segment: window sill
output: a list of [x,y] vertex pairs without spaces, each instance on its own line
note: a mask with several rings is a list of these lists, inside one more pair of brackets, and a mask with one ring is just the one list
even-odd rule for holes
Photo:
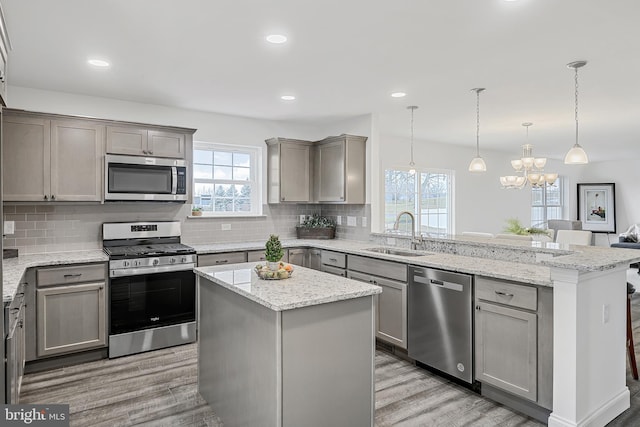
[[222,219],[245,218],[267,218],[267,215],[261,214],[248,214],[246,215],[204,215],[198,216],[188,215],[187,218],[190,219]]

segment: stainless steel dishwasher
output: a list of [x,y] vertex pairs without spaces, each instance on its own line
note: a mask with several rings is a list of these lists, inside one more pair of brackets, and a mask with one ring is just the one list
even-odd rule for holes
[[468,275],[426,268],[409,266],[408,307],[408,355],[417,361],[469,383],[473,383],[472,295],[472,276]]

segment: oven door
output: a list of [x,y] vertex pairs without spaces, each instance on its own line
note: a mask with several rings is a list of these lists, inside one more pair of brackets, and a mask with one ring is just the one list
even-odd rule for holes
[[178,160],[116,155],[105,155],[105,200],[110,201],[132,200],[167,201],[186,201],[186,169],[184,160]]
[[192,270],[146,274],[114,278],[110,278],[110,329],[109,334],[114,335],[146,329],[195,321],[195,308],[196,304],[195,285],[195,276]]

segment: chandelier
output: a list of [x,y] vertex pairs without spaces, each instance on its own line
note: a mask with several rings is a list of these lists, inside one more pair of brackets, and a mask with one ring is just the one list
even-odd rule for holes
[[546,185],[553,185],[557,179],[558,173],[545,173],[544,169],[547,159],[534,157],[532,153],[533,147],[528,141],[528,132],[529,128],[534,123],[527,122],[522,124],[526,129],[527,143],[522,146],[522,157],[519,159],[511,160],[511,164],[517,175],[500,176],[500,182],[503,189],[522,189],[528,183],[534,188],[543,187]]

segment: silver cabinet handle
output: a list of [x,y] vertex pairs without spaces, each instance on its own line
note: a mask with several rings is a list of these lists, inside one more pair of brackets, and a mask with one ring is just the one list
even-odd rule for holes
[[478,311],[482,310],[481,309],[481,308],[478,304],[476,307],[477,312]]
[[153,151],[148,151],[148,154],[153,155]]
[[51,195],[51,200],[55,200],[55,195]]
[[505,293],[507,292],[497,291],[496,289],[495,293],[498,295],[509,297],[513,297],[514,295],[515,294]]
[[78,277],[82,276],[82,273],[76,273],[74,274],[64,274],[64,277],[67,278]]
[[337,262],[338,261],[337,258],[329,258],[330,261]]
[[224,260],[216,260],[216,264],[226,263],[229,261],[226,259]]
[[48,196],[46,195],[44,195],[44,200],[48,200]]

